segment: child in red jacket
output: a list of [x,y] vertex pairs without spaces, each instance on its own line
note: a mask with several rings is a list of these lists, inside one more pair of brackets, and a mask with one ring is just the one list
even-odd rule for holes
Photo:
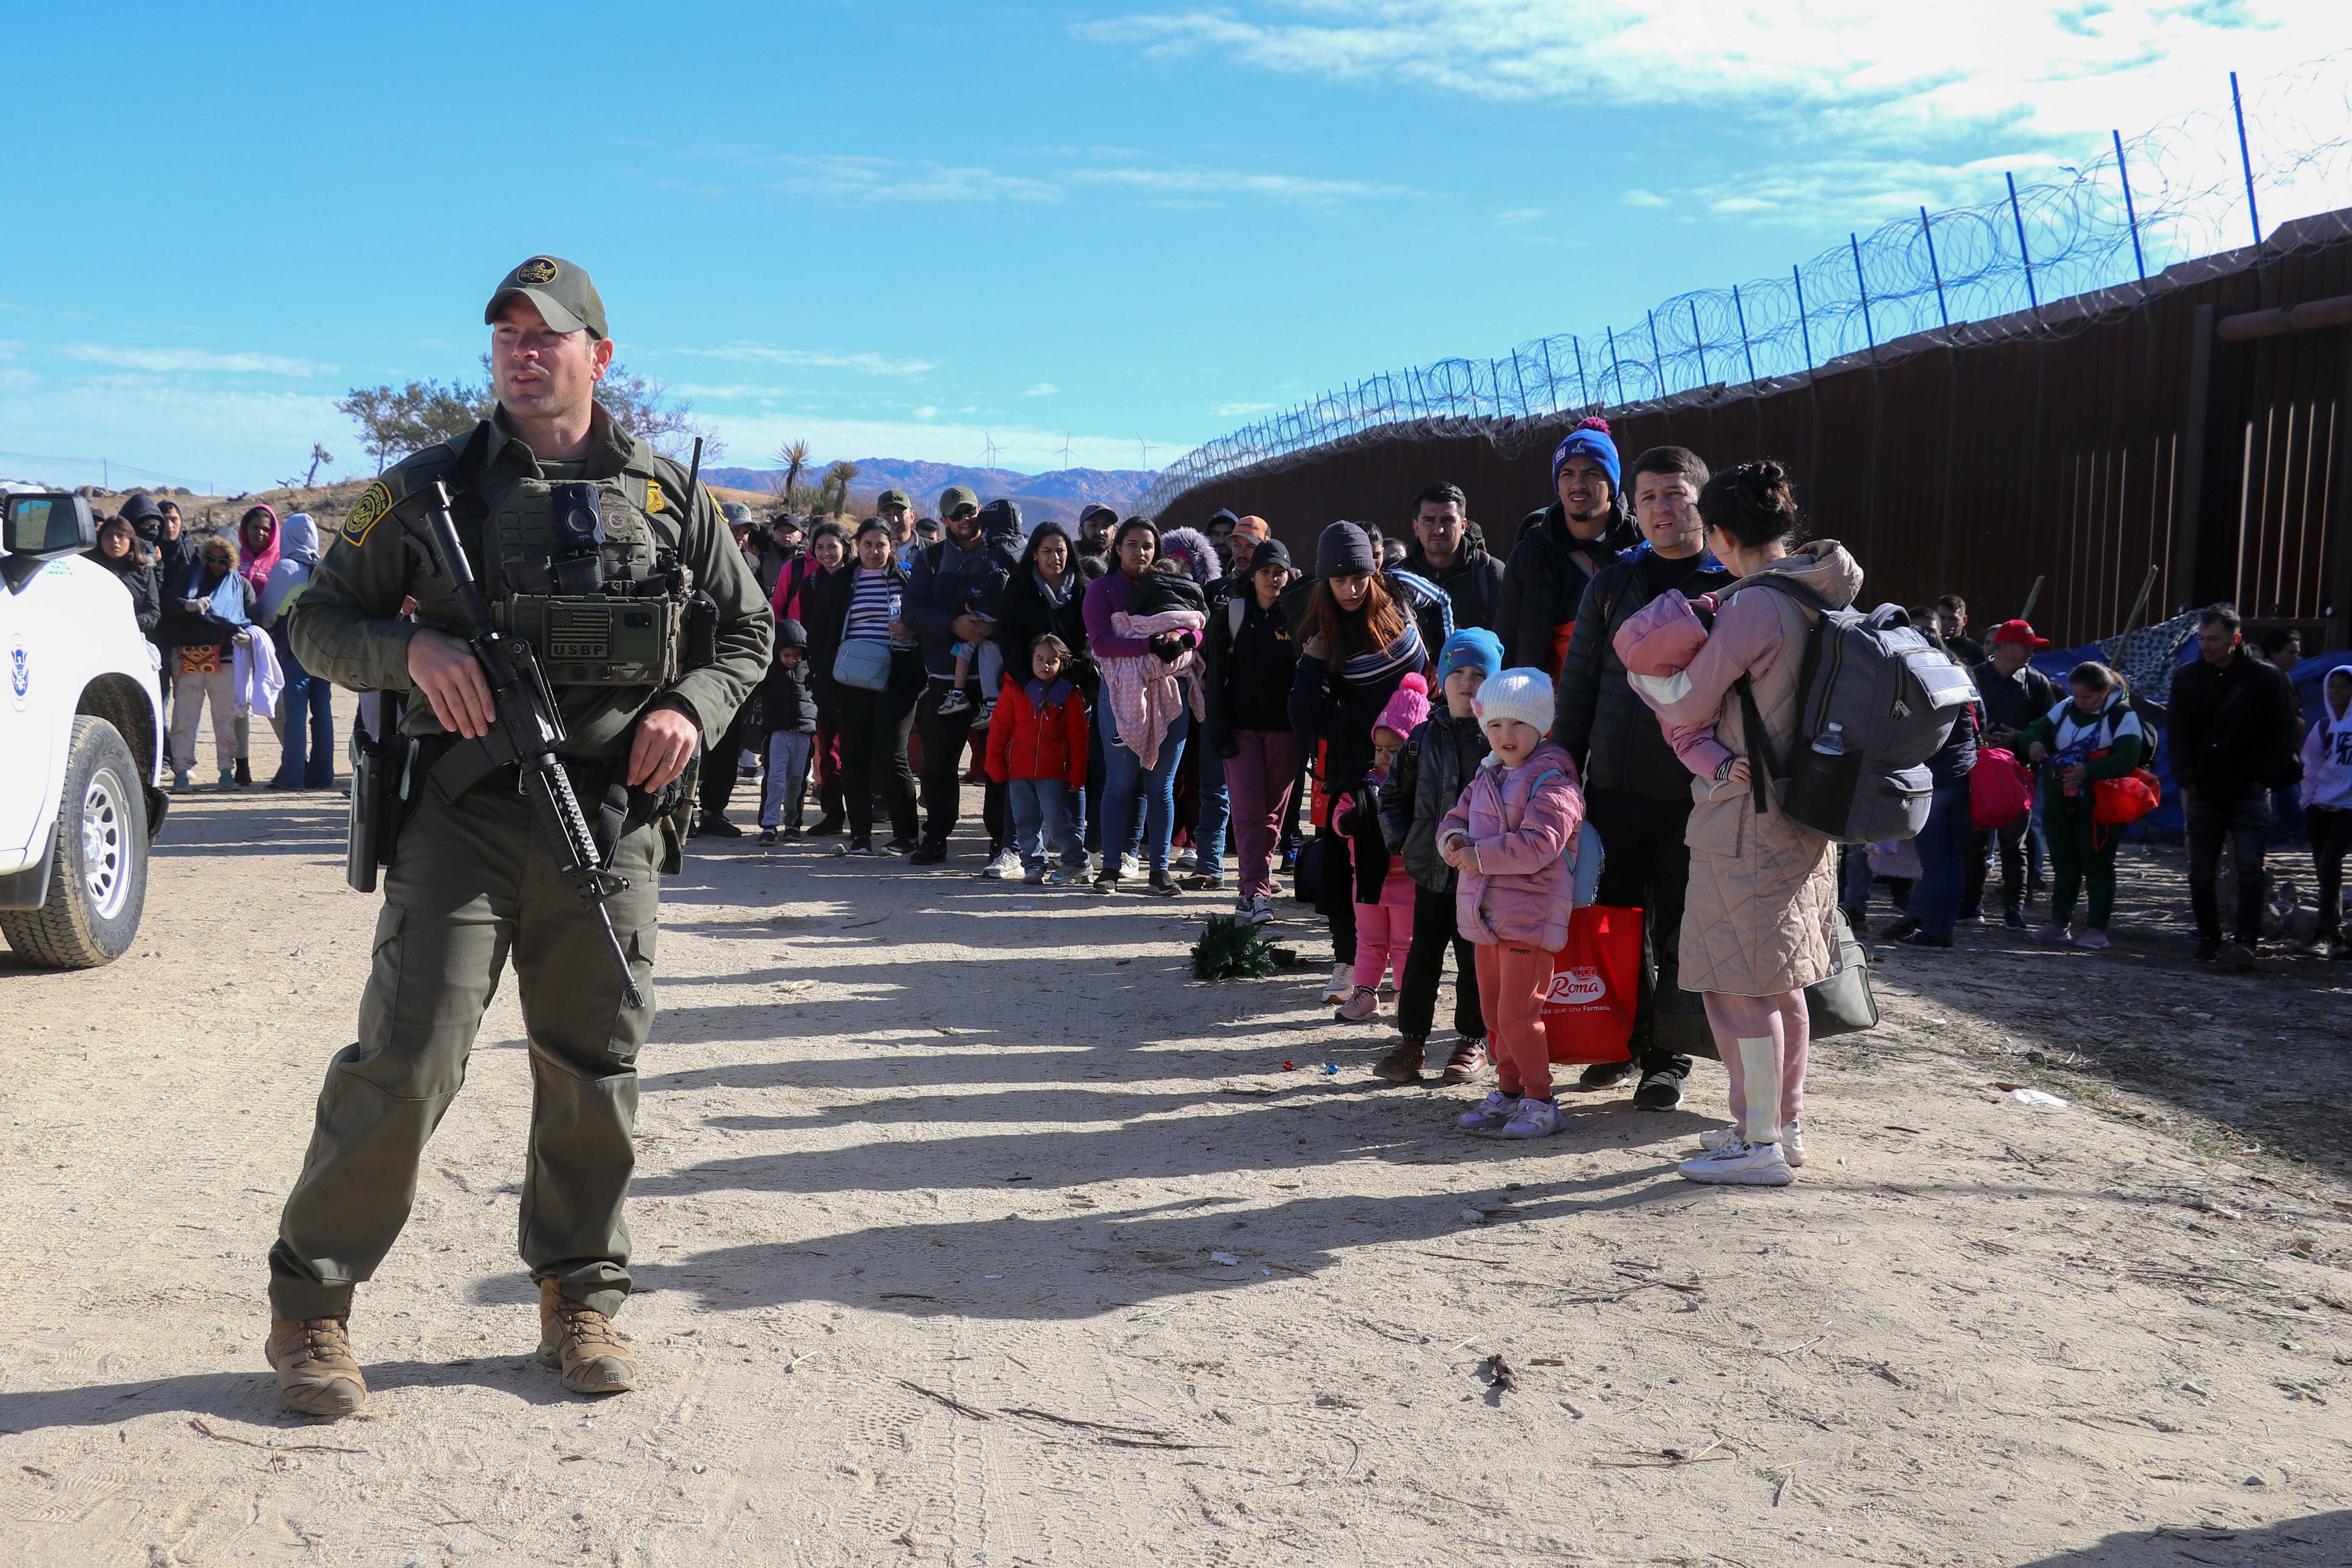
[[[988,736],[986,766],[990,779],[1005,785],[1013,824],[1012,845],[1022,857],[1024,883],[1063,885],[1085,881],[1087,862],[1080,837],[1076,830],[1070,802],[1086,783],[1088,762],[1088,720],[1084,701],[1064,673],[1071,664],[1070,649],[1058,637],[1047,633],[1033,639],[1028,651],[1030,679],[1024,684],[1011,668],[1004,673]],[[1049,879],[1046,858],[1058,851],[1061,864]]]

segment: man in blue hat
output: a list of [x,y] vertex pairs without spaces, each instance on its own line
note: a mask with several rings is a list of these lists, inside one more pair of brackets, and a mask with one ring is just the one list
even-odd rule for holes
[[1580,423],[1556,448],[1551,464],[1556,501],[1523,519],[1518,541],[1507,563],[1493,627],[1503,637],[1510,667],[1538,668],[1556,676],[1560,667],[1576,612],[1587,584],[1613,559],[1637,542],[1620,493],[1620,458],[1605,421],[1594,416]]

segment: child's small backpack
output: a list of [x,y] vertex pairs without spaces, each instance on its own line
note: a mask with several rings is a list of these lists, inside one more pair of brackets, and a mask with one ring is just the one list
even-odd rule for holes
[[1782,812],[1792,824],[1834,843],[1855,844],[1908,839],[1922,831],[1934,787],[1925,763],[1948,742],[1953,723],[1978,695],[1969,673],[1948,653],[1907,625],[1907,612],[1890,603],[1867,613],[1829,607],[1790,576],[1767,574],[1750,578],[1741,591],[1762,586],[1786,595],[1818,615],[1803,652],[1795,741],[1788,759],[1775,758],[1748,678],[1736,682],[1755,765],[1751,770],[1757,811],[1766,812],[1768,786],[1778,793]]

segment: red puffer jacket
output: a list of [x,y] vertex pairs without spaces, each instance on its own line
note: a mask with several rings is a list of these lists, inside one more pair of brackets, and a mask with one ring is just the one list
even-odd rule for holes
[[986,769],[991,779],[1001,784],[1012,779],[1060,779],[1073,788],[1084,787],[1088,766],[1088,719],[1083,700],[1066,681],[1055,682],[1066,692],[1062,700],[1039,708],[1033,705],[1024,686],[1008,673],[1003,678],[989,731]]

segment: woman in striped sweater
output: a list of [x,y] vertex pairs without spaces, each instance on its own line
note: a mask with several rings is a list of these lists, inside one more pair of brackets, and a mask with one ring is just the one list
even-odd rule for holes
[[[809,627],[814,687],[820,701],[839,713],[842,784],[851,836],[844,854],[872,856],[873,801],[877,783],[884,792],[895,836],[882,850],[902,854],[913,849],[918,827],[915,781],[907,755],[915,706],[926,685],[918,638],[900,617],[908,574],[893,556],[888,528],[878,517],[862,522],[855,538],[856,567],[829,574],[819,585]],[[837,660],[852,644],[887,650],[886,684],[876,689],[835,679]]]

